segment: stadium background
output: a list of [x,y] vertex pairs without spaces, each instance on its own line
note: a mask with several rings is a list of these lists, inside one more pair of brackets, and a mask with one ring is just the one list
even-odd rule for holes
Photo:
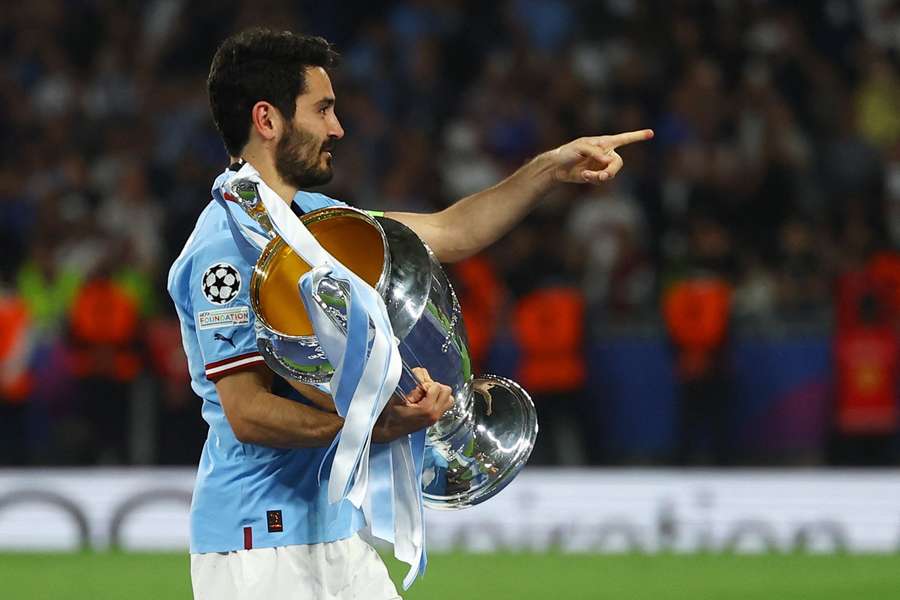
[[[477,258],[452,267],[479,369],[519,379],[536,397],[542,428],[526,487],[511,487],[509,494],[548,500],[562,475],[586,482],[577,515],[645,516],[624,497],[611,509],[604,498],[638,480],[655,495],[702,506],[709,489],[717,498],[821,476],[823,488],[796,497],[758,492],[758,505],[776,522],[785,508],[788,529],[817,518],[826,498],[862,495],[844,508],[850,530],[861,514],[894,537],[867,545],[824,533],[824,545],[794,543],[777,528],[748,549],[770,553],[761,557],[739,557],[721,538],[705,544],[593,543],[566,551],[569,533],[542,543],[447,546],[409,597],[441,597],[476,588],[475,597],[683,597],[886,598],[900,590],[896,556],[848,556],[845,551],[898,551],[898,326],[900,322],[900,3],[888,0],[805,2],[728,1],[686,2],[511,0],[493,3],[458,1],[356,2],[35,1],[4,6],[0,20],[0,372],[0,499],[27,489],[58,490],[74,473],[87,489],[110,474],[147,473],[165,485],[169,473],[152,467],[195,464],[206,430],[188,382],[175,315],[164,290],[165,274],[193,225],[226,158],[209,117],[204,82],[214,48],[229,33],[254,24],[320,34],[336,43],[344,59],[335,76],[338,114],[348,134],[336,149],[336,176],[325,192],[364,208],[431,211],[496,182],[531,156],[578,136],[653,127],[655,140],[622,150],[626,168],[610,185],[561,187],[522,225]],[[0,597],[120,598],[115,586],[141,585],[153,597],[181,597],[188,592],[185,556],[109,553],[105,537],[84,554],[0,554],[0,579],[13,582]],[[72,525],[37,497],[0,512],[0,549],[79,549]],[[629,550],[623,557],[590,554],[597,550]],[[514,521],[497,534],[517,540]],[[698,487],[679,496],[678,479]]]

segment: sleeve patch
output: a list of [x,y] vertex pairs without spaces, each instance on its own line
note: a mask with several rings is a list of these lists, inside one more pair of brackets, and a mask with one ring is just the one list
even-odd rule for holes
[[197,313],[197,330],[203,330],[239,326],[245,325],[249,324],[249,307],[245,306],[239,306],[230,308],[208,310]]
[[204,297],[211,303],[215,305],[227,305],[237,297],[241,288],[241,275],[237,268],[228,263],[220,262],[210,266],[203,274],[201,282],[201,287]]

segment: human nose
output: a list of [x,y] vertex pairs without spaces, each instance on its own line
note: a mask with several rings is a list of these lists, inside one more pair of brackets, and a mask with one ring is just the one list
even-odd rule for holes
[[340,139],[344,137],[344,131],[336,115],[334,115],[330,124],[328,134],[330,138]]

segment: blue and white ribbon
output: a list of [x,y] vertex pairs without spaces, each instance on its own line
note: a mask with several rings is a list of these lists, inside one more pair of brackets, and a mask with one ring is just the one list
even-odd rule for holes
[[[347,499],[364,512],[373,535],[394,544],[395,557],[411,566],[403,584],[407,589],[426,565],[421,475],[425,431],[398,439],[387,445],[371,444],[371,433],[375,422],[397,387],[401,375],[402,363],[384,302],[377,291],[329,254],[276,193],[264,183],[255,168],[247,163],[233,176],[234,180],[248,180],[256,184],[259,197],[267,212],[274,230],[312,269],[300,278],[299,289],[320,345],[335,370],[331,382],[331,389],[337,411],[345,420],[337,442],[329,480],[328,498],[332,503]],[[227,183],[232,177],[220,176],[214,185],[213,195],[226,211],[231,232],[244,258],[252,265],[269,238],[235,219],[225,198],[231,195]],[[316,288],[324,277],[336,281],[346,290],[346,333],[332,321],[316,300]]]

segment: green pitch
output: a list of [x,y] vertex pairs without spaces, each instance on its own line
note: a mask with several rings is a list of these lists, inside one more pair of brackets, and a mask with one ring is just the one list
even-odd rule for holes
[[[428,574],[403,596],[408,600],[507,600],[603,600],[887,600],[900,597],[900,556],[823,556],[789,555],[743,556],[720,555],[680,556],[608,556],[545,554],[454,554],[430,556]],[[187,555],[161,554],[88,553],[84,554],[0,554],[0,597],[4,600],[165,600],[190,598],[189,567]],[[404,565],[390,559],[389,566],[396,582],[402,577]]]

